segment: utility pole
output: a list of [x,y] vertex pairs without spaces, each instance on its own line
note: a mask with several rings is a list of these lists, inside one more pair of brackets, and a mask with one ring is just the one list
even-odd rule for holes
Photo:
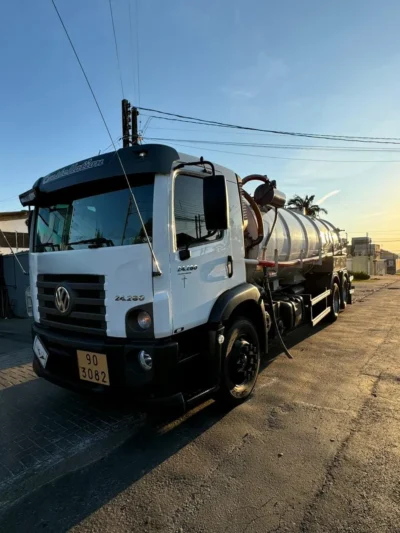
[[123,148],[127,148],[130,144],[131,137],[130,133],[131,125],[131,106],[127,99],[123,99],[122,102],[122,140]]
[[138,129],[138,118],[139,112],[137,108],[133,106],[132,109],[131,114],[132,118],[131,120],[132,130],[132,134],[131,141],[132,145],[137,145],[138,143],[139,138]]
[[369,244],[368,231],[366,234],[367,257],[367,274],[370,275],[370,248]]
[[129,147],[131,145],[137,145],[139,140],[138,127],[138,118],[139,112],[137,108],[131,105],[129,101],[125,99],[122,102],[122,132],[123,148]]

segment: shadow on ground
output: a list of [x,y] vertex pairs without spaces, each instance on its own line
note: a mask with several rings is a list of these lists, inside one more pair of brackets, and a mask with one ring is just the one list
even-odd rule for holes
[[[0,515],[0,520],[7,530],[15,533],[29,531],[41,531],[45,528],[50,531],[65,532],[93,513],[182,449],[220,421],[227,413],[221,410],[212,400],[197,407],[180,419],[174,421],[149,417],[142,428],[122,445],[107,456],[79,470],[67,474],[53,482],[45,485],[16,503]],[[305,327],[294,332],[284,340],[289,348],[319,332],[325,325],[313,329]],[[261,372],[266,372],[269,366],[283,351],[275,342],[263,364]]]

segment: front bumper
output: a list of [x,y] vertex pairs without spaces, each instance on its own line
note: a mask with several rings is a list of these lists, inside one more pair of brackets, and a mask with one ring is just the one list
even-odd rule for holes
[[[138,396],[142,399],[151,399],[163,397],[167,400],[171,397],[179,396],[178,380],[179,368],[179,350],[178,343],[169,339],[145,341],[136,341],[128,339],[108,338],[94,338],[51,331],[35,323],[32,328],[33,337],[38,336],[49,354],[45,369],[34,355],[33,368],[38,376],[63,387],[83,392],[106,393],[120,391],[128,391]],[[77,350],[81,350],[106,354],[109,372],[110,386],[84,381],[79,378]],[[153,366],[151,370],[145,371],[138,362],[138,353],[143,349],[153,358]]]

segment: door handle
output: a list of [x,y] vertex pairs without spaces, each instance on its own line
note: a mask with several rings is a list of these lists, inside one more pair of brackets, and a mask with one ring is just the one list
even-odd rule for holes
[[233,275],[233,260],[232,256],[228,256],[227,263],[227,270],[228,278],[231,278]]

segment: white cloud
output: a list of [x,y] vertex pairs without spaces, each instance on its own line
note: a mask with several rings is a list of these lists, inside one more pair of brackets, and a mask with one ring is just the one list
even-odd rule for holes
[[334,190],[323,196],[323,197],[316,201],[316,204],[320,205],[321,204],[327,200],[327,199],[340,193],[340,190]]

